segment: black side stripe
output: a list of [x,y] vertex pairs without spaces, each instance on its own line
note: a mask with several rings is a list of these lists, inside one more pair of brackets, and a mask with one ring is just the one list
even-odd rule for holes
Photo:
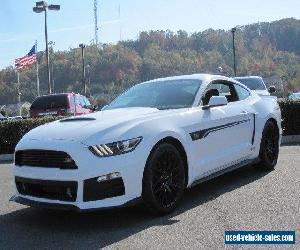
[[254,122],[253,132],[252,139],[252,146],[254,143],[255,138],[256,126],[256,114],[255,113],[253,114]]
[[231,127],[244,123],[248,122],[251,120],[249,119],[245,119],[247,120],[243,120],[235,122],[229,123],[222,125],[205,129],[198,131],[197,131],[190,133],[191,138],[193,141],[205,138],[206,137],[211,133],[217,131]]

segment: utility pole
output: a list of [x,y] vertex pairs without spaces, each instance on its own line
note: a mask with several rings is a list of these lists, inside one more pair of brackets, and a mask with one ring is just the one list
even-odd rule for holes
[[[88,85],[90,88],[90,66],[89,63],[86,67],[87,73],[87,79],[86,86],[87,84],[86,88],[88,88]],[[89,90],[89,94],[90,96],[90,92]]]
[[47,23],[47,10],[46,7],[44,13],[45,13],[44,17],[45,15],[45,34],[46,50],[46,57],[47,71],[48,85],[48,90],[50,95],[52,92],[50,76],[49,58],[49,53],[48,40]]
[[232,38],[233,54],[233,65],[234,71],[234,75],[235,77],[237,72],[236,65],[236,56],[235,41],[235,37],[236,27],[235,27],[231,29],[232,34]]
[[87,91],[85,77],[85,63],[84,52],[85,44],[81,43],[83,44],[79,44],[80,49],[81,48],[82,64],[82,78],[83,92],[86,97],[86,95]]
[[49,53],[49,57],[51,66],[51,76],[50,78],[52,86],[52,92],[55,93],[54,78],[54,69],[53,71],[54,65],[54,50],[53,46],[55,45],[55,42],[51,41],[47,44],[51,46],[50,49],[50,50],[52,54],[51,57]]
[[118,17],[120,24],[119,37],[119,41],[122,41],[122,23],[120,22],[121,18],[121,7],[119,3],[118,10]]
[[55,84],[54,79],[54,73],[53,66],[53,62],[52,60],[51,67],[51,71],[52,85],[52,90],[54,94],[55,92],[55,87],[54,84],[55,86],[54,82]]
[[39,69],[38,64],[37,49],[37,41],[36,39],[35,44],[36,60],[36,74],[37,90],[37,96],[40,96],[40,91],[39,76]]
[[97,47],[98,45],[98,23],[97,8],[97,0],[94,0],[94,22],[95,28],[94,26],[95,31],[94,29],[95,35],[95,43]]

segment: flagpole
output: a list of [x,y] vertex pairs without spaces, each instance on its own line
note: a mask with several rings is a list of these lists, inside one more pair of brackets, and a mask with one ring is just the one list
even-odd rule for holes
[[38,65],[37,50],[37,40],[35,41],[35,45],[36,61],[36,74],[37,90],[37,96],[40,96],[40,92],[39,77],[39,69]]
[[21,98],[20,87],[20,83],[19,72],[17,69],[17,84],[18,98],[19,110],[19,114],[21,117]]

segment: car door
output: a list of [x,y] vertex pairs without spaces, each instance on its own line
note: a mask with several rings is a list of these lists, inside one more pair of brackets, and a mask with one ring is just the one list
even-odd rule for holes
[[204,177],[242,161],[248,157],[250,153],[253,133],[253,115],[247,111],[247,108],[239,97],[233,83],[221,80],[223,81],[214,81],[209,84],[202,98],[203,105],[208,104],[209,94],[207,97],[207,93],[212,93],[215,95],[225,96],[228,101],[228,105],[213,107],[203,110],[200,105],[198,115],[199,123],[195,124],[190,134],[192,138],[193,147],[192,148],[197,171],[195,175],[199,178]]

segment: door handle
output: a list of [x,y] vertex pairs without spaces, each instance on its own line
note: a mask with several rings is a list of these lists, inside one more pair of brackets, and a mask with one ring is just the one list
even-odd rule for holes
[[241,111],[241,114],[245,115],[249,113],[246,111]]

